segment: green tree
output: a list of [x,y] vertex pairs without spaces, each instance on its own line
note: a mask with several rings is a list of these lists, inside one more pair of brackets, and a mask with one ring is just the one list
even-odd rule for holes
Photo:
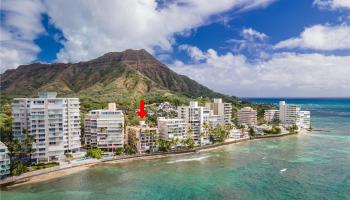
[[250,136],[255,136],[256,135],[255,130],[251,127],[250,126],[248,132]]
[[169,152],[171,149],[172,141],[165,140],[161,139],[159,139],[158,138],[157,143],[159,147],[159,151],[165,152]]
[[12,163],[15,157],[19,156],[19,152],[20,153],[22,149],[21,146],[17,140],[13,140],[9,141],[5,143],[7,147],[9,152],[10,162]]
[[97,148],[92,148],[94,149],[90,149],[88,150],[86,155],[89,157],[99,159],[103,158],[102,157],[102,150]]
[[224,128],[219,124],[217,124],[213,130],[215,141],[222,142],[224,142],[229,136],[229,130]]
[[273,126],[270,130],[264,129],[263,132],[267,134],[280,134],[281,133],[281,129],[279,127]]
[[0,141],[4,142],[5,143],[13,140],[12,129],[12,124],[13,118],[10,116],[3,113],[0,113]]
[[290,132],[289,133],[293,134],[291,133],[297,133],[298,131],[298,126],[297,125],[293,125],[289,127],[286,129]]
[[139,140],[136,135],[136,130],[132,129],[129,129],[128,134],[128,144],[130,148],[132,148],[131,152],[130,150],[129,152],[136,153],[138,152],[138,146]]
[[136,153],[135,149],[130,145],[126,144],[124,146],[124,152],[129,155],[135,154]]

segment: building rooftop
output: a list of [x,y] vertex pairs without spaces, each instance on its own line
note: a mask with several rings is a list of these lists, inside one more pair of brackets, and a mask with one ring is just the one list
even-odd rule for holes
[[56,98],[57,96],[57,92],[38,92],[39,99],[40,98]]

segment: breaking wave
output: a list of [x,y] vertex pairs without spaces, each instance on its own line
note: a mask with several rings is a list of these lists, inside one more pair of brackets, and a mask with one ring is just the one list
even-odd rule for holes
[[169,164],[177,163],[182,162],[183,162],[198,161],[206,159],[210,157],[211,156],[204,156],[195,158],[181,159],[167,162]]

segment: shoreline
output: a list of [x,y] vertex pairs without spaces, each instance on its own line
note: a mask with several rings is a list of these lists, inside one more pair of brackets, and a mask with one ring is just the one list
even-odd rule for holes
[[[11,188],[23,185],[28,184],[36,183],[46,181],[81,172],[88,169],[93,166],[101,164],[114,164],[130,162],[138,160],[147,160],[164,158],[192,154],[205,151],[209,151],[217,149],[217,148],[232,144],[253,140],[273,138],[284,137],[286,136],[297,135],[296,133],[291,134],[287,132],[287,134],[259,136],[243,138],[238,140],[234,140],[221,143],[208,145],[195,148],[194,149],[180,152],[173,152],[152,154],[140,155],[129,156],[113,158],[108,158],[104,160],[96,160],[91,163],[84,163],[74,166],[68,166],[61,168],[57,166],[58,168],[48,172],[42,171],[35,171],[40,173],[36,175],[26,176],[29,172],[19,175],[25,177],[13,177],[16,179],[5,182],[0,180],[0,192],[2,188]],[[50,168],[45,169],[50,171]]]

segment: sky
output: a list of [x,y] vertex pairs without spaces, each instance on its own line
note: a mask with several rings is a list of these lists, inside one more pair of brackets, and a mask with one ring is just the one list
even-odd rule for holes
[[127,49],[145,49],[176,72],[185,75],[218,92],[243,97],[350,97],[350,0],[180,0],[103,0],[62,0],[58,1],[48,0],[1,0],[0,7],[1,22],[0,27],[0,73],[19,66],[36,62],[47,63],[63,62],[70,63],[90,60],[109,52],[123,51]]

